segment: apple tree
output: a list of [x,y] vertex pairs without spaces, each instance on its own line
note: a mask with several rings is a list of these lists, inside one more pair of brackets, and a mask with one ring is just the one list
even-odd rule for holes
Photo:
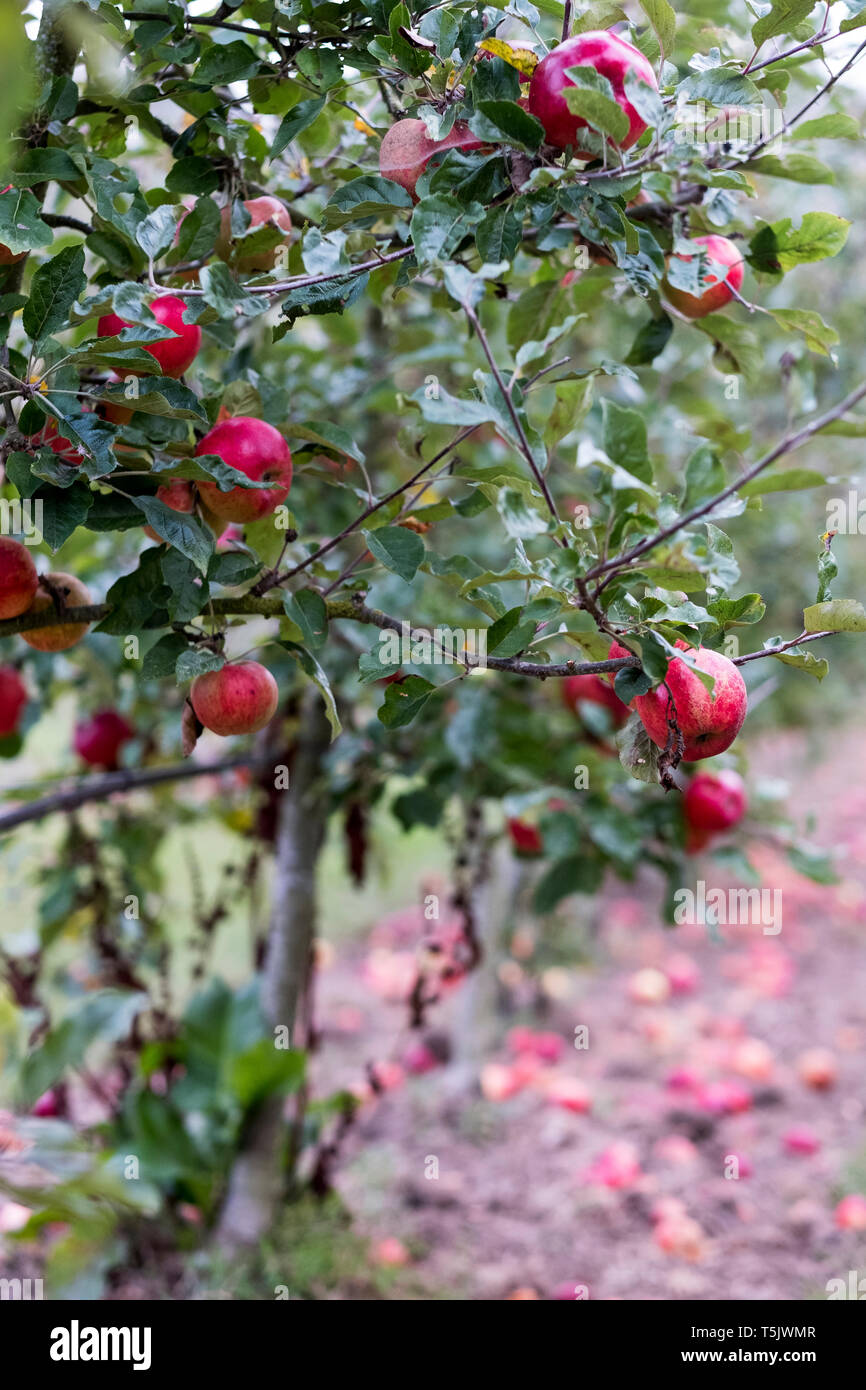
[[[811,644],[866,624],[859,602],[833,596],[833,541],[814,527],[815,597],[795,630],[782,633],[734,551],[738,519],[789,490],[821,487],[825,473],[787,461],[814,438],[866,433],[835,329],[822,318],[813,267],[843,253],[850,223],[817,198],[833,175],[814,149],[860,136],[839,95],[864,48],[858,5],[767,4],[751,15],[724,4],[677,14],[665,0],[577,7],[569,0],[410,7],[390,0],[246,0],[200,14],[173,0],[44,0],[39,18],[3,10],[15,72],[5,95],[0,217],[0,367],[5,478],[0,556],[0,753],[25,759],[36,722],[73,695],[82,714],[74,750],[95,771],[21,790],[0,817],[3,832],[60,815],[61,837],[41,875],[38,920],[1,954],[19,1104],[68,1121],[70,1077],[96,1089],[108,1153],[81,1168],[89,1137],[53,1129],[45,1143],[70,1149],[63,1179],[41,1194],[45,1220],[79,1213],[81,1190],[98,1199],[85,1236],[101,1238],[134,1213],[165,1221],[192,1202],[231,1247],[258,1239],[300,1169],[322,1187],[335,1139],[351,1121],[351,1097],[310,1098],[304,1076],[316,908],[316,864],[329,824],[342,826],[352,875],[363,878],[374,816],[386,811],[394,838],[418,825],[438,827],[454,846],[453,900],[435,909],[411,1007],[420,1022],[442,980],[472,971],[482,955],[478,894],[503,835],[532,867],[537,913],[652,864],[671,892],[688,876],[687,857],[743,818],[737,740],[759,662],[822,678],[828,662]],[[182,826],[209,813],[237,832],[238,859],[215,875],[201,868],[191,917],[192,963],[180,984],[157,851]],[[222,919],[266,878],[272,906],[234,990],[212,970],[210,950]],[[820,405],[778,425],[767,363],[779,345],[813,362]],[[811,191],[794,216],[772,212],[782,182]],[[94,1042],[109,1054],[101,1084],[86,1065]],[[730,866],[745,861],[731,839],[720,846]]]

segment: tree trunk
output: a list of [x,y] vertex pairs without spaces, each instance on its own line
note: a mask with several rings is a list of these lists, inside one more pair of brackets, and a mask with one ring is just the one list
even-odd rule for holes
[[[279,812],[267,952],[262,976],[261,999],[270,1028],[286,1027],[294,1046],[302,1029],[305,996],[309,987],[315,931],[315,871],[326,828],[325,798],[321,782],[322,760],[329,744],[330,731],[319,694],[311,687],[303,698],[297,746],[290,773],[290,786],[283,798]],[[287,1138],[283,1097],[275,1096],[265,1101],[250,1122],[241,1150],[235,1162],[217,1232],[217,1243],[226,1254],[256,1244],[270,1228],[284,1191],[284,1156]]]

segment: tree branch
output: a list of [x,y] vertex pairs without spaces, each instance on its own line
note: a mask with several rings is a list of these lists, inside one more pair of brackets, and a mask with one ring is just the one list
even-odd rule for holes
[[42,819],[54,813],[72,811],[89,802],[102,801],[114,794],[128,792],[173,782],[222,773],[240,767],[255,765],[262,762],[261,756],[253,750],[215,763],[197,764],[188,762],[147,768],[126,769],[97,776],[89,776],[37,800],[25,803],[0,813],[0,833],[7,832],[22,824]]
[[843,415],[866,395],[865,381],[835,406],[800,429],[784,437],[779,443],[732,483],[712,498],[696,507],[654,535],[647,538],[622,555],[605,561],[589,570],[584,578],[590,580],[627,567],[636,560],[700,518],[706,515],[784,455],[793,451],[822,429]]

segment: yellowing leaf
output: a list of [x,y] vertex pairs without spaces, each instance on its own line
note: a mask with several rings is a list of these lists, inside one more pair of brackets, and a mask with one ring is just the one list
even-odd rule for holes
[[478,46],[479,51],[486,52],[499,57],[516,69],[526,78],[531,77],[539,61],[539,55],[530,49],[514,47],[505,41],[492,37],[481,42]]

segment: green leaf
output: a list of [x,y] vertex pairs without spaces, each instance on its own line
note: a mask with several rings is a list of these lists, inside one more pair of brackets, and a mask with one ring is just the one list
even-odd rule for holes
[[162,679],[175,674],[178,659],[187,649],[187,640],[179,633],[171,632],[159,639],[146,653],[142,662],[141,673],[142,679]]
[[811,633],[822,631],[857,632],[866,631],[866,610],[859,601],[852,599],[839,599],[813,605],[804,610],[804,631]]
[[16,161],[15,170],[9,176],[9,180],[17,187],[31,187],[50,180],[75,183],[84,178],[83,171],[69,153],[58,147],[41,147],[22,150]]
[[39,1047],[23,1060],[20,1079],[22,1104],[27,1109],[47,1090],[57,1082],[68,1068],[82,1064],[91,1046],[96,1043],[106,1046],[124,1039],[129,1033],[136,1016],[149,1004],[146,993],[106,989],[90,994],[78,1010],[49,1031],[42,1039]]
[[571,114],[582,118],[594,129],[618,143],[624,139],[629,129],[629,119],[616,100],[610,82],[592,67],[579,65],[565,69],[564,75],[573,85],[564,86],[561,94]]
[[[859,140],[860,136],[860,126],[853,116],[841,113],[828,113],[815,119],[796,125],[796,139],[830,138]],[[866,12],[863,19],[866,20]]]
[[676,13],[667,0],[640,0],[640,5],[656,35],[662,55],[668,55],[672,52],[675,40],[676,26]]
[[67,326],[70,309],[85,288],[86,278],[84,271],[84,249],[80,245],[66,248],[38,267],[32,278],[29,298],[22,315],[24,329],[35,343],[39,343],[62,327]]
[[693,101],[704,101],[714,106],[760,106],[760,93],[753,80],[728,68],[718,67],[694,74],[684,81],[677,90],[678,95],[683,94]]
[[378,718],[387,729],[402,728],[411,723],[424,707],[436,688],[432,683],[418,676],[410,675],[400,682],[389,685],[386,689],[384,700],[378,711]]
[[414,210],[411,222],[411,235],[418,261],[423,264],[449,259],[460,243],[473,229],[483,216],[483,210],[480,204],[474,202],[465,207],[457,198],[450,195],[436,194],[421,199]]
[[483,122],[472,121],[474,131],[483,137],[488,134],[484,126],[489,128],[493,139],[505,139],[511,144],[534,153],[541,145],[545,137],[544,127],[536,117],[513,101],[486,100],[478,102],[476,109],[483,118]]
[[758,48],[768,39],[781,34],[790,34],[808,17],[814,7],[814,0],[773,0],[770,11],[757,20],[751,31],[753,41]]
[[139,384],[140,395],[126,396],[126,386],[121,384],[114,388],[106,386],[99,389],[97,398],[145,414],[173,418],[206,421],[207,416],[201,401],[191,390],[178,380],[157,376],[148,377]]
[[373,556],[389,570],[395,573],[407,583],[412,581],[425,556],[425,548],[420,536],[405,527],[394,526],[380,528],[374,531],[366,530],[362,533],[366,543]]
[[648,453],[646,424],[643,418],[637,411],[620,406],[607,396],[602,403],[603,431],[603,448],[609,459],[645,483],[652,484],[653,475]]
[[775,272],[786,272],[801,264],[812,262],[837,255],[846,243],[851,223],[842,217],[826,212],[809,212],[804,215],[800,228],[794,228],[789,217],[772,224],[762,224],[750,241],[750,259],[757,269]]
[[835,358],[830,349],[839,342],[839,335],[833,327],[825,323],[819,314],[814,310],[796,309],[770,309],[770,314],[778,325],[787,332],[800,333],[809,349],[818,354]]
[[225,658],[221,655],[203,647],[187,647],[178,655],[175,665],[175,677],[177,685],[183,685],[208,672],[220,670],[225,665]]
[[298,662],[305,674],[317,687],[322,695],[325,706],[325,713],[332,730],[332,741],[338,737],[342,728],[332,690],[326,674],[313,654],[300,644],[287,640],[282,640],[278,643]]
[[750,160],[748,166],[751,172],[761,175],[780,178],[808,184],[835,184],[835,173],[822,162],[808,153],[793,151],[782,157],[770,154]]
[[503,487],[498,493],[496,504],[506,530],[510,537],[517,539],[530,539],[547,531],[549,525],[548,520],[528,504],[522,493],[513,488]]
[[260,60],[250,47],[240,39],[226,44],[215,44],[206,50],[195,70],[194,79],[196,83],[209,88],[226,83],[239,81],[257,75],[260,65]]
[[536,912],[544,914],[551,912],[562,899],[575,893],[593,894],[598,890],[604,873],[604,862],[600,857],[592,858],[588,856],[573,855],[554,862],[547,870],[537,885],[533,898],[533,907]]
[[55,231],[41,220],[39,201],[28,191],[11,189],[8,193],[0,194],[0,243],[15,254],[49,245],[53,240]]
[[36,494],[42,508],[41,535],[54,553],[59,549],[79,525],[83,525],[86,521],[93,497],[89,490],[79,485],[62,491],[53,487],[49,492]]
[[204,527],[190,514],[177,512],[155,497],[139,496],[134,499],[136,505],[144,515],[148,524],[166,541],[190,560],[202,574],[206,573],[209,561],[214,549],[214,537],[209,528]]
[[521,220],[512,207],[505,205],[495,207],[491,207],[476,228],[476,245],[483,260],[492,264],[511,261],[516,252],[521,240],[522,226]]
[[365,455],[349,432],[340,426],[324,421],[313,420],[300,423],[292,423],[286,433],[289,438],[305,440],[334,450],[360,463],[365,462]]
[[326,644],[328,636],[328,620],[326,603],[317,591],[310,589],[303,589],[294,594],[284,594],[283,599],[286,615],[297,624],[303,636],[304,644],[316,650]]
[[296,137],[313,124],[325,106],[327,98],[323,96],[299,102],[286,113],[275,136],[270,152],[270,159],[276,159]]
[[787,665],[811,675],[821,682],[829,672],[829,664],[826,659],[818,658],[808,649],[792,648],[782,653],[773,653],[770,648],[765,646],[765,650],[777,660],[783,664]]
[[757,496],[775,492],[782,492],[812,488],[825,485],[827,480],[824,475],[816,471],[803,468],[790,468],[785,470],[767,471],[738,489],[741,496],[746,497]]
[[715,362],[721,371],[740,373],[749,381],[758,377],[764,365],[764,350],[753,331],[735,319],[721,314],[712,314],[694,322],[694,327],[711,338],[715,344]]
[[663,352],[673,331],[673,320],[663,311],[658,317],[654,317],[645,322],[639,330],[625,359],[626,364],[632,366],[648,364]]

